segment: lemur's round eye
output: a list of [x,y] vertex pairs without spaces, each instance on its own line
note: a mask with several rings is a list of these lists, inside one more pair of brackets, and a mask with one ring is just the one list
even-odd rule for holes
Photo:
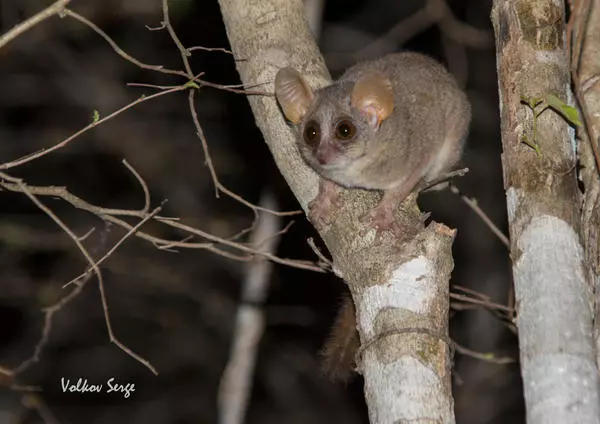
[[356,128],[354,124],[348,119],[343,119],[336,124],[335,132],[336,136],[339,140],[345,141],[350,140],[355,136],[356,132]]
[[304,140],[310,147],[314,146],[319,143],[320,137],[320,128],[319,124],[315,121],[309,121],[306,125],[303,134]]

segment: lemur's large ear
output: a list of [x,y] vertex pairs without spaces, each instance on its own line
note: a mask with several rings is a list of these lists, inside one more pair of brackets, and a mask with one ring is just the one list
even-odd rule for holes
[[392,83],[387,77],[379,72],[373,71],[364,73],[355,83],[351,96],[351,105],[368,118],[369,122],[373,128],[378,129],[382,121],[392,114],[394,107],[394,100]]
[[278,71],[275,81],[275,95],[287,119],[295,124],[299,124],[307,111],[314,98],[313,92],[301,75],[294,69],[289,66]]

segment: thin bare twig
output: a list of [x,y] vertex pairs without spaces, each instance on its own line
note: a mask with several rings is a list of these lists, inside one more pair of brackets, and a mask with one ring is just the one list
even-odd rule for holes
[[504,365],[513,363],[517,362],[515,358],[507,357],[497,357],[492,353],[484,353],[475,351],[465,347],[459,344],[454,341],[453,346],[456,351],[466,356],[469,356],[479,360],[495,364]]
[[194,46],[192,47],[187,48],[187,52],[192,52],[198,50],[213,52],[214,51],[228,53],[226,54],[234,55],[231,51],[224,48],[210,48],[202,46]]
[[320,261],[330,269],[334,268],[333,267],[333,263],[332,260],[326,257],[316,245],[313,238],[311,237],[307,239],[308,246],[309,245],[315,254],[320,260]]
[[193,73],[190,66],[188,56],[191,56],[191,53],[184,47],[170,22],[168,0],[162,0],[163,18],[162,24],[167,30],[170,36],[177,47],[180,53],[187,75],[191,78],[193,77]]
[[[120,57],[141,68],[167,74],[180,76],[195,82],[201,86],[206,86],[214,88],[239,94],[273,96],[274,94],[269,92],[254,90],[236,89],[227,85],[223,85],[206,81],[200,79],[201,73],[195,76],[192,72],[187,56],[189,55],[177,37],[168,19],[168,5],[167,7],[167,19],[160,28],[154,28],[159,29],[167,28],[180,52],[187,72],[179,70],[168,69],[161,65],[153,65],[147,64],[126,53],[113,39],[95,24],[77,13],[69,9],[65,9],[65,15],[75,19],[87,26],[107,41],[111,47]],[[172,88],[169,86],[163,86],[136,84],[134,85],[145,86],[162,89]],[[167,4],[165,0],[163,4]],[[261,84],[254,84],[256,86]]]
[[508,306],[502,305],[491,301],[487,299],[481,300],[471,297],[451,292],[449,296],[453,299],[459,300],[470,304],[483,306],[489,309],[493,309],[500,310],[505,312],[512,313],[513,309]]
[[148,211],[150,206],[150,192],[146,182],[136,170],[133,166],[128,163],[127,160],[123,159],[122,162],[134,176],[140,184],[142,188],[144,195],[144,207],[139,211],[145,214],[149,212]]
[[99,281],[103,282],[101,271],[88,251],[82,243],[79,237],[75,235],[69,227],[49,208],[45,205],[31,192],[26,184],[21,179],[15,178],[3,173],[0,173],[0,177],[8,180],[12,179],[12,181],[18,185],[22,193],[26,195],[34,204],[57,224],[73,241],[81,252],[84,257],[89,263],[93,271],[96,275]]
[[81,282],[67,295],[56,302],[55,304],[43,309],[44,315],[44,323],[41,336],[35,346],[33,354],[28,358],[24,360],[16,367],[11,371],[11,375],[16,376],[24,371],[34,364],[38,362],[44,349],[47,344],[52,327],[54,314],[59,311],[79,295],[82,290],[89,279],[91,278],[92,274],[89,274],[88,278]]
[[[238,94],[271,96],[275,95],[271,92],[257,90],[253,90],[246,88],[240,89],[234,88],[239,86],[243,87],[245,86],[239,84],[235,85],[225,85],[214,83],[200,79],[200,76],[204,75],[204,71],[189,81],[195,83],[199,86],[197,87],[205,86]],[[176,85],[159,85],[143,83],[127,83],[128,86],[137,87],[143,87],[164,90],[178,86]],[[256,83],[248,87],[253,87],[266,84],[264,83]]]
[[208,168],[215,187],[215,196],[219,199],[219,193],[222,192],[253,210],[258,210],[270,213],[279,216],[283,216],[296,215],[302,213],[302,211],[296,211],[282,212],[267,210],[251,203],[231,191],[221,184],[216,173],[208,147],[208,143],[202,127],[199,121],[198,115],[195,106],[195,91],[191,89],[188,95],[188,103],[191,114],[196,130],[197,135],[201,142],[205,157],[205,162]]
[[[0,374],[15,376],[38,361],[48,341],[52,326],[54,315],[79,295],[94,274],[98,279],[102,307],[110,341],[130,356],[157,374],[152,364],[125,345],[116,337],[112,327],[102,273],[99,266],[119,248],[124,241],[134,235],[152,242],[159,248],[173,247],[202,248],[230,258],[249,261],[259,256],[270,261],[300,268],[323,272],[322,268],[307,261],[296,261],[279,258],[271,253],[265,254],[262,249],[249,247],[223,238],[217,237],[177,222],[173,219],[159,216],[160,207],[150,212],[150,191],[142,176],[124,159],[124,164],[140,184],[144,194],[144,208],[138,211],[102,208],[91,205],[68,192],[65,187],[36,187],[28,185],[22,180],[0,172],[0,187],[25,194],[37,207],[54,221],[73,241],[89,264],[89,268],[74,280],[76,287],[54,304],[44,309],[45,318],[41,336],[32,355],[13,370],[0,369]],[[63,147],[84,133],[140,103],[171,93],[204,85],[236,93],[273,96],[270,92],[246,90],[200,80],[201,73],[194,77],[188,58],[195,48],[185,49],[170,23],[167,0],[163,0],[164,24],[180,52],[186,71],[167,69],[160,65],[150,65],[138,60],[120,48],[117,43],[95,24],[77,13],[64,7],[71,0],[59,0],[48,8],[20,24],[0,38],[0,48],[19,35],[45,19],[55,14],[72,18],[85,25],[102,37],[119,56],[140,68],[183,77],[188,80],[185,84],[172,87],[152,86],[164,91],[147,96],[143,96],[103,118],[98,119],[53,146],[0,165],[0,170],[10,169],[37,159]],[[103,257],[95,261],[82,242],[91,232],[80,238],[48,207],[39,200],[37,196],[53,196],[62,198],[74,206],[92,213],[105,221],[114,223],[129,230]],[[140,227],[152,220],[210,240],[210,243],[189,243],[189,236],[181,242],[162,239],[139,231]],[[220,184],[213,169],[211,173],[219,190],[251,208],[256,216],[259,210],[281,216],[302,212],[277,212],[253,205]],[[216,243],[241,251],[246,255],[238,255],[219,248]],[[127,216],[141,219],[134,226],[116,216]],[[194,114],[193,88],[190,92],[191,108]],[[237,238],[250,230],[245,229],[233,238]],[[200,123],[195,115],[195,123],[201,132]],[[203,144],[207,146],[202,133]],[[285,232],[289,226],[278,233]],[[205,152],[209,158],[207,147]]]
[[[193,80],[199,84],[199,85],[206,86],[238,94],[253,95],[258,95],[271,97],[275,96],[273,92],[261,91],[257,90],[239,89],[232,88],[231,86],[214,83],[198,79]],[[251,86],[256,86],[266,84],[264,83],[256,83]]]
[[[167,221],[157,217],[155,220],[170,226],[206,239],[214,242],[218,244],[222,244],[247,253],[253,256],[257,255],[262,256],[274,262],[299,268],[321,272],[326,272],[320,267],[315,265],[311,262],[307,261],[303,261],[283,259],[271,254],[258,251],[250,247],[221,238],[178,222]],[[248,259],[252,259],[250,256]]]
[[65,9],[64,14],[80,22],[87,26],[107,41],[107,42],[118,55],[124,59],[141,68],[167,74],[176,75],[186,78],[191,78],[191,76],[180,70],[176,70],[168,69],[161,65],[150,65],[142,62],[127,53],[118,46],[114,40],[95,24],[77,13],[69,9]]
[[[127,86],[131,87],[135,87],[150,88],[160,90],[167,90],[173,88],[181,86],[179,85],[160,85],[144,83],[126,83]],[[199,74],[202,75],[203,73]]]
[[37,152],[26,155],[12,161],[0,164],[0,170],[4,170],[19,166],[46,155],[65,146],[78,137],[93,128],[117,116],[123,112],[139,104],[156,98],[162,96],[187,89],[186,85],[182,85],[177,87],[147,96],[143,96],[117,110],[103,118],[97,120],[87,125],[59,143],[53,146],[41,150]]
[[[196,243],[168,240],[150,235],[141,231],[136,232],[135,236],[151,242],[157,246],[165,246],[198,249],[204,249],[232,259],[246,261],[250,260],[257,255],[262,256],[276,263],[303,269],[320,272],[326,272],[323,268],[313,262],[280,258],[274,255],[265,254],[245,245],[222,238],[176,221],[170,218],[155,216],[153,220],[178,229],[189,234],[192,234],[210,241],[212,243]],[[111,222],[123,228],[130,230],[134,226],[116,216],[127,216],[142,219],[146,216],[142,212],[133,210],[104,208],[93,205],[70,193],[65,187],[53,186],[27,186],[29,191],[35,195],[48,196],[62,199],[79,209],[87,211],[106,221]],[[23,192],[19,186],[10,182],[14,178],[0,172],[0,178],[6,175],[5,181],[0,180],[0,187],[13,192]],[[214,245],[219,244],[244,252],[246,256],[239,256],[223,250]]]
[[[95,261],[95,265],[98,266],[104,262],[108,258],[117,250],[122,243],[123,243],[142,226],[148,221],[158,214],[162,209],[162,205],[156,208],[146,216],[137,224],[133,227],[118,241],[114,244],[112,248],[107,251],[99,260]],[[91,273],[94,270],[90,268],[67,283],[62,287],[64,288],[73,283],[77,283]]]
[[[450,293],[450,296],[455,299],[475,305],[480,305],[484,307],[496,316],[513,334],[517,334],[517,329],[513,322],[515,313],[514,304],[510,303],[515,297],[509,295],[509,305],[502,305],[492,301],[489,296],[479,292],[460,285],[454,284],[452,288],[461,291],[470,295],[471,296],[463,296],[456,293]],[[512,289],[512,283],[508,286]]]
[[[122,343],[115,335],[113,331],[110,319],[104,286],[104,283],[101,271],[99,267],[80,240],[62,220],[36,197],[25,183],[20,179],[12,177],[4,173],[0,173],[0,178],[10,181],[18,185],[22,192],[41,210],[57,224],[75,243],[91,267],[98,280],[98,284],[101,296],[101,301],[110,341],[115,344],[122,350],[130,356],[145,366],[157,376],[158,373],[151,363]],[[39,358],[39,353],[36,348],[37,356],[33,356]]]
[[[80,240],[63,221],[36,197],[21,179],[15,178],[0,172],[0,177],[12,182],[18,186],[23,194],[25,194],[36,206],[56,223],[73,241],[91,266],[99,281],[102,282],[102,275],[100,269],[95,264],[93,259],[85,247]],[[16,375],[21,372],[32,364],[38,361],[43,347],[46,345],[51,328],[53,314],[71,300],[78,295],[84,285],[82,282],[79,287],[53,306],[46,310],[45,325],[42,333],[42,337],[35,348],[33,356],[19,365],[13,372]]]
[[233,241],[237,240],[244,236],[244,235],[249,233],[253,231],[256,227],[259,221],[259,211],[255,210],[256,209],[251,209],[251,210],[253,214],[253,219],[251,224],[247,227],[238,232],[238,233],[228,237],[228,240]]
[[[294,223],[294,221],[290,221],[280,230],[276,232],[266,236],[261,240],[255,243],[251,242],[250,245],[262,251],[262,246],[271,243],[272,239],[281,239],[281,237],[288,232],[291,227]],[[261,204],[263,203],[261,200]],[[273,202],[269,202],[272,204]]]
[[[203,73],[194,76],[190,67],[188,57],[189,53],[181,43],[170,23],[167,0],[163,0],[163,18],[162,27],[166,28],[180,52],[186,71],[187,72],[166,69],[161,66],[145,64],[125,52],[102,30],[96,25],[82,16],[70,10],[65,11],[66,15],[71,17],[86,25],[106,40],[116,53],[124,59],[141,68],[185,77],[198,84],[236,93],[250,95],[265,95],[272,96],[274,93],[268,92],[242,89],[238,89],[198,79]],[[250,208],[257,210],[261,209],[224,187],[218,180],[208,152],[208,146],[198,119],[194,104],[195,90],[189,90],[189,96],[190,108],[198,134],[202,142],[208,167],[216,187],[216,196],[219,197],[219,190]],[[154,94],[145,98],[149,99],[157,95],[189,88],[189,84],[176,86],[162,86],[147,84],[131,83],[132,86],[141,86],[164,90],[160,93]],[[266,211],[281,216],[299,214],[303,211],[280,212],[274,211]],[[90,128],[103,122],[102,119],[81,130],[83,132]],[[8,169],[1,166],[0,169]],[[57,148],[62,147],[59,143]]]
[[53,4],[17,25],[0,37],[0,49],[20,35],[37,25],[48,18],[58,14],[62,14],[65,7],[71,0],[58,0]]
[[457,177],[461,177],[465,175],[469,172],[469,168],[463,168],[461,169],[453,170],[431,181],[428,181],[424,187],[419,190],[424,191],[431,189],[436,186],[441,185],[444,183],[449,183],[452,179]]
[[449,188],[451,192],[459,196],[462,201],[477,214],[488,227],[497,238],[508,248],[510,248],[510,242],[508,238],[493,222],[487,215],[477,204],[476,200],[472,199],[461,193],[459,189],[454,185],[450,183]]
[[93,232],[94,234],[95,229],[93,226],[89,231],[80,237],[78,238],[82,241],[85,241]]

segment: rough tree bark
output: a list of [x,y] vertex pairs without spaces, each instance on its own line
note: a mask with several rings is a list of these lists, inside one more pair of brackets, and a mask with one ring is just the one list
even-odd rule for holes
[[[377,193],[352,190],[341,193],[343,204],[336,214],[335,222],[321,234],[332,256],[335,272],[348,283],[356,306],[358,327],[362,345],[358,368],[365,378],[365,394],[372,423],[419,422],[454,423],[453,400],[451,395],[449,349],[447,334],[449,277],[453,266],[451,248],[454,231],[435,223],[425,227],[413,195],[403,205],[396,216],[407,230],[402,240],[394,240],[388,234],[376,242],[375,230],[360,223],[359,218],[380,199]],[[272,90],[275,74],[281,67],[292,66],[302,72],[314,88],[329,83],[329,76],[304,16],[301,0],[220,0],[221,9],[231,46],[235,56],[238,71],[244,84],[266,83],[264,90]],[[249,100],[257,122],[281,172],[304,210],[317,193],[318,177],[302,161],[295,147],[293,136],[272,96],[251,96]]]
[[[600,183],[599,172],[592,148],[591,143],[595,144],[598,150],[600,142],[600,0],[574,1],[573,9],[578,10],[577,20],[573,23],[578,24],[578,19],[582,19],[586,25],[582,25],[583,32],[579,34],[576,28],[571,44],[577,47],[581,41],[581,56],[572,55],[575,61],[579,59],[577,76],[578,80],[578,87],[581,91],[580,98],[582,109],[587,115],[585,122],[591,138],[589,139],[586,131],[580,131],[581,140],[580,149],[581,176],[585,188],[582,212],[582,232],[588,276],[595,293],[595,307],[594,334],[596,345],[597,364],[600,368]],[[584,9],[586,4],[590,6],[588,10]]]
[[[538,117],[535,140],[532,109],[522,103],[522,99],[544,98],[549,93],[571,104],[570,73],[565,40],[565,8],[562,0],[495,0],[491,17],[495,28],[502,128],[504,186],[506,190],[511,243],[522,371],[528,423],[600,423],[600,383],[592,334],[592,294],[584,273],[583,251],[580,239],[580,196],[576,179],[576,162],[574,133],[563,118],[552,110],[547,110]],[[523,136],[539,146],[540,153],[523,143]]]

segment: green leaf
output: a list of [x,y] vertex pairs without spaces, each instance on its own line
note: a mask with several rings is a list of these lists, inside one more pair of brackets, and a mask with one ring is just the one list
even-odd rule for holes
[[581,126],[582,124],[579,113],[577,109],[573,107],[568,105],[561,100],[557,97],[551,94],[548,94],[545,100],[548,105],[554,110],[559,113],[569,122],[574,125]]
[[531,97],[521,96],[521,102],[527,104],[532,110],[536,108],[539,104],[543,102],[543,98],[541,97]]
[[540,103],[534,108],[534,114],[536,118],[540,116],[542,112],[543,112],[548,108],[550,107],[545,101]]
[[193,88],[198,89],[200,88],[198,84],[195,82],[190,80],[183,86],[186,88]]

